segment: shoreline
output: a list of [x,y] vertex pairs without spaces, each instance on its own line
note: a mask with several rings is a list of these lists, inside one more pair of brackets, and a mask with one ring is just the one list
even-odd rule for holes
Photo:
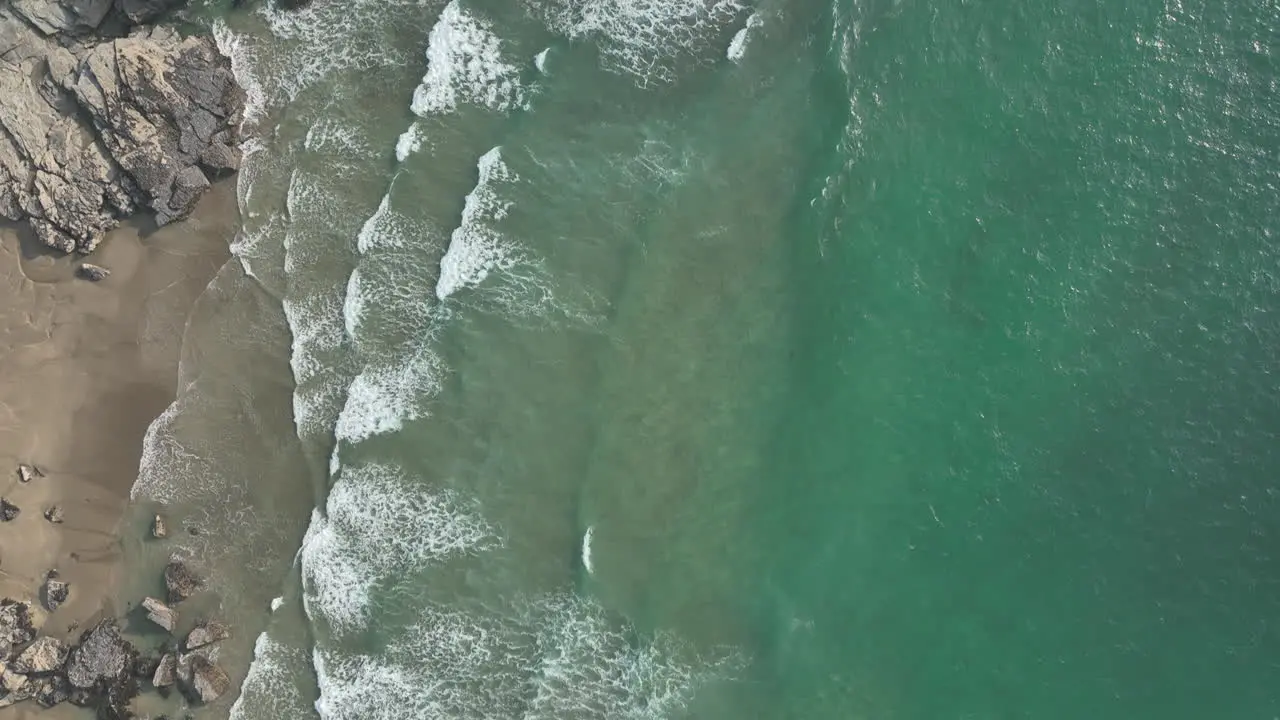
[[[108,233],[101,246],[88,260],[111,270],[111,276],[96,284],[77,277],[75,268],[86,258],[61,256],[40,246],[30,230],[17,223],[0,226],[0,362],[8,371],[0,380],[0,494],[21,510],[11,522],[0,522],[0,596],[40,603],[38,591],[48,570],[55,569],[71,589],[68,600],[49,615],[41,634],[72,642],[98,619],[122,616],[129,608],[114,606],[122,559],[120,527],[137,474],[145,431],[176,396],[179,361],[187,316],[199,295],[231,255],[228,247],[240,224],[233,176],[213,185],[188,219],[158,228],[148,219],[132,221]],[[47,717],[51,711],[28,701],[0,710],[0,718]],[[16,471],[20,462],[39,466],[46,475],[22,484]],[[54,525],[43,514],[55,503],[63,510],[64,522]]]

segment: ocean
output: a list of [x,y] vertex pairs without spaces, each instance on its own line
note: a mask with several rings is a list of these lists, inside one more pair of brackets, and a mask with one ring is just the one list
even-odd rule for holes
[[[221,652],[245,683],[217,712],[239,720],[517,719],[1008,720],[1280,718],[1280,483],[1280,315],[1280,103],[1280,4],[1193,0],[1148,3],[837,0],[315,0],[299,11],[211,3],[190,9],[184,21],[214,35],[248,94],[246,161],[237,181],[243,229],[186,327],[178,401],[150,427],[133,496],[139,528],[160,505],[175,518],[177,550],[208,574],[216,596],[203,610],[230,618],[238,636]],[[131,576],[151,579],[174,547],[126,546]]]

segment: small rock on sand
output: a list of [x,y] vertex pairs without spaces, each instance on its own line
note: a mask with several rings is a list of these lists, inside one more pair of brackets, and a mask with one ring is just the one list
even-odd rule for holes
[[64,521],[64,513],[60,505],[53,505],[45,511],[44,516],[50,523],[59,524]]
[[79,267],[78,272],[81,277],[92,282],[98,282],[108,277],[111,273],[108,269],[100,266],[88,263],[84,263]]
[[50,673],[62,667],[69,653],[67,645],[57,638],[46,636],[38,639],[25,650],[21,654],[12,665],[14,670],[26,674],[33,674]]
[[177,611],[169,607],[159,600],[151,597],[145,597],[141,604],[143,608],[147,613],[147,618],[167,631],[172,632],[177,624],[178,616]]
[[20,514],[20,509],[6,499],[0,497],[0,521],[8,522],[13,520]]
[[36,477],[43,477],[43,472],[36,466],[24,463],[18,465],[18,475],[21,482],[28,483]]
[[230,637],[230,630],[226,625],[215,621],[202,623],[192,630],[188,635],[184,643],[184,649],[189,652],[214,644]]
[[58,579],[58,575],[56,570],[51,570],[47,577],[44,585],[42,589],[42,599],[45,606],[50,612],[54,611],[64,602],[69,598],[69,585],[65,582]]
[[154,518],[152,526],[152,534],[153,538],[160,539],[167,537],[167,527],[163,518],[161,515],[157,514]]
[[164,577],[169,603],[177,603],[190,597],[196,593],[202,584],[200,579],[186,564],[179,560],[173,560],[165,567]]

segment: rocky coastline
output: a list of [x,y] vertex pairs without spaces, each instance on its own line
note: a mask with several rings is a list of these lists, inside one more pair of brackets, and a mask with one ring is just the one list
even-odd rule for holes
[[237,170],[240,160],[238,129],[245,96],[235,82],[229,63],[209,37],[184,37],[168,27],[149,25],[179,4],[181,0],[0,0],[0,217],[28,223],[41,243],[62,253],[91,253],[106,233],[134,214],[151,213],[159,226],[187,217],[212,180]]

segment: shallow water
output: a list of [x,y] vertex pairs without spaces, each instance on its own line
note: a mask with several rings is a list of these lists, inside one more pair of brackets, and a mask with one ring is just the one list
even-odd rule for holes
[[179,503],[201,530],[182,546],[225,584],[220,609],[244,629],[228,654],[255,658],[233,718],[995,718],[1268,717],[1280,711],[1272,618],[1277,610],[1267,516],[1274,502],[1272,343],[1276,119],[1271,107],[1276,9],[1200,2],[1156,6],[818,1],[567,0],[314,3],[299,12],[202,10],[254,102],[247,127],[258,137],[239,180],[245,225],[235,255],[188,329],[183,400],[154,427],[136,498]]

